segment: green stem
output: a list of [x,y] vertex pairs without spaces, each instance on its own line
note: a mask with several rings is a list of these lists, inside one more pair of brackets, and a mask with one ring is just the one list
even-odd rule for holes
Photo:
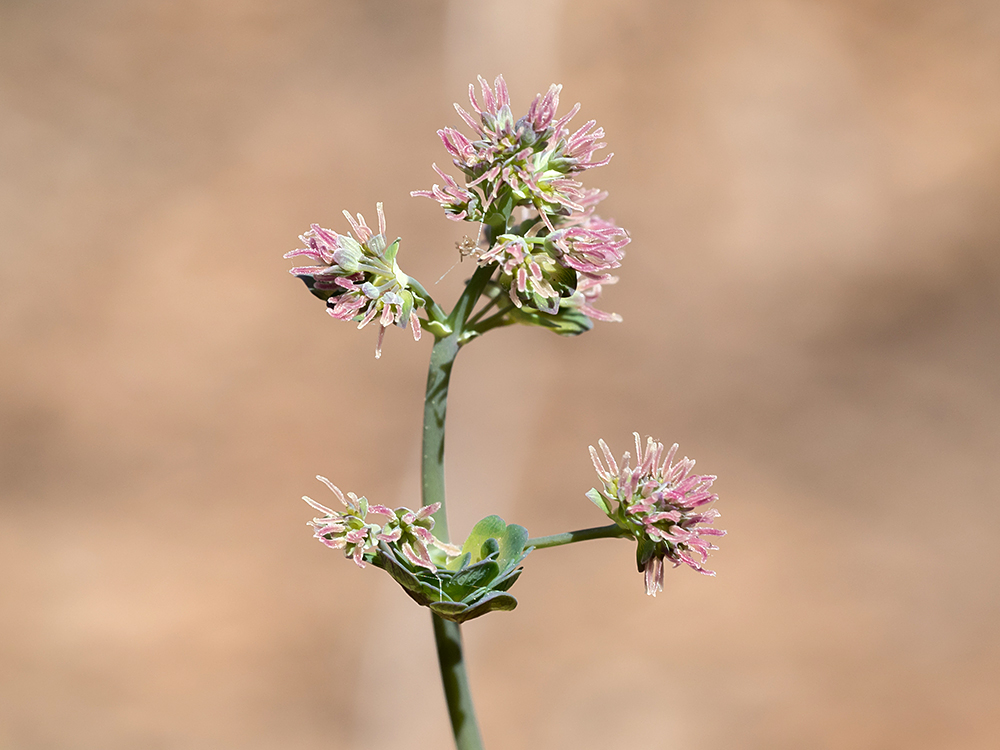
[[479,267],[468,282],[450,315],[448,321],[456,333],[460,333],[468,319],[470,314],[478,301],[497,266],[496,262],[485,266]]
[[454,622],[445,620],[437,615],[432,615],[442,681],[456,744],[457,750],[483,750],[483,744],[476,718],[475,711],[463,658],[463,650],[460,626]]
[[434,515],[436,536],[443,541],[449,540],[445,498],[444,455],[445,427],[448,392],[452,367],[462,343],[462,335],[467,319],[493,272],[495,264],[478,269],[468,283],[446,323],[452,329],[452,333],[436,340],[431,352],[425,397],[422,449],[422,504],[427,505],[439,502],[442,506]]
[[499,293],[488,299],[488,302],[484,305],[473,315],[469,318],[468,323],[470,326],[482,319],[486,312],[487,312],[493,307],[498,304],[498,301],[501,296]]
[[[453,332],[436,341],[432,350],[428,373],[424,413],[422,463],[422,503],[426,505],[440,502],[441,506],[435,516],[434,534],[443,541],[449,540],[445,501],[444,446],[448,390],[452,368],[461,345],[461,336],[469,316],[493,272],[495,265],[479,268],[473,275],[445,323]],[[460,628],[458,624],[432,615],[443,686],[458,750],[484,750],[476,718],[464,662]]]
[[629,536],[628,532],[615,524],[580,530],[547,536],[528,539],[525,547],[533,547],[537,549],[560,546],[581,541],[606,538],[621,538]]
[[441,308],[433,299],[424,287],[415,278],[409,277],[408,284],[420,294],[425,299],[427,314],[430,321],[441,324],[447,320],[447,316]]
[[464,344],[492,329],[514,324],[515,320],[510,317],[507,317],[507,313],[514,308],[513,304],[503,308],[494,314],[469,326],[465,331],[461,341]]
[[435,522],[434,535],[445,542],[449,539],[445,500],[444,456],[445,428],[448,391],[453,364],[459,350],[458,334],[453,334],[437,340],[432,349],[428,373],[424,410],[422,452],[422,505],[441,503],[441,507],[434,515]]

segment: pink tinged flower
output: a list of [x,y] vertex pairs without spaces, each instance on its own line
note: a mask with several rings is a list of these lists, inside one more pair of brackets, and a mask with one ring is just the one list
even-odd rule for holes
[[[463,108],[458,103],[454,103],[454,107],[459,115],[468,126],[481,135],[483,134],[480,128],[480,124]],[[470,99],[474,94],[474,86],[470,83]]]
[[332,492],[345,508],[346,512],[335,511],[305,496],[303,498],[308,504],[323,515],[314,519],[308,524],[314,528],[314,536],[328,547],[343,550],[346,556],[352,558],[359,567],[366,567],[362,556],[376,547],[381,529],[380,525],[368,523],[366,517],[369,512],[381,513],[385,506],[374,506],[370,508],[366,498],[357,496],[353,493],[345,494],[325,477],[317,476]]
[[562,85],[552,84],[544,96],[538,93],[529,108],[527,119],[537,133],[542,133],[548,129],[551,124],[558,106]]
[[578,101],[570,110],[570,111],[558,120],[554,125],[553,129],[557,135],[565,136],[568,132],[567,125],[579,112],[581,108],[581,105]]
[[476,151],[469,140],[462,134],[458,131],[447,127],[437,131],[448,151],[456,161],[460,162],[459,166],[474,164],[477,159]]
[[453,177],[439,169],[437,165],[433,163],[432,167],[443,181],[445,185],[434,184],[431,190],[411,191],[411,197],[426,197],[435,200],[445,209],[447,218],[458,221],[469,217],[470,204],[475,198],[473,193],[459,186]]
[[291,272],[306,281],[313,293],[326,300],[328,313],[335,319],[358,321],[361,329],[378,318],[379,330],[375,358],[381,357],[381,346],[385,328],[390,325],[410,328],[416,341],[420,339],[421,329],[416,310],[426,304],[426,300],[410,287],[410,278],[400,269],[396,261],[399,239],[389,245],[386,236],[386,224],[382,203],[377,203],[378,233],[369,227],[361,213],[354,217],[343,211],[354,235],[342,235],[314,224],[309,232],[300,237],[307,246],[289,253],[285,257],[307,256],[318,265],[293,268]]
[[644,570],[644,580],[647,594],[655,597],[658,592],[663,590],[663,581],[664,573],[663,558],[654,555],[646,563]]
[[606,146],[604,142],[599,142],[605,135],[603,128],[599,127],[592,131],[597,121],[590,120],[568,138],[563,154],[576,162],[574,166],[578,169],[588,169],[606,165],[613,156],[613,152],[604,159],[598,162],[591,161],[594,152]]
[[593,464],[599,476],[605,484],[611,483],[616,478],[619,473],[619,469],[612,453],[603,439],[599,439],[599,445],[609,468],[605,468],[596,450],[593,446],[589,446],[589,449]]
[[396,542],[401,538],[402,534],[401,530],[397,527],[388,532],[382,532],[376,537],[380,540],[391,543]]
[[425,545],[418,542],[404,542],[401,546],[401,550],[404,556],[410,562],[415,565],[432,571],[436,569],[434,564],[430,557]]
[[619,466],[604,440],[598,441],[602,455],[591,445],[590,454],[602,486],[586,493],[595,504],[639,542],[637,556],[638,569],[644,572],[647,593],[653,595],[662,590],[663,560],[668,559],[676,566],[684,564],[703,574],[715,576],[714,572],[704,568],[710,551],[717,549],[707,538],[724,536],[726,532],[711,525],[719,515],[716,509],[696,510],[718,498],[710,489],[716,477],[692,473],[696,462],[686,458],[675,462],[676,443],[665,453],[663,444],[648,438],[643,448],[638,433],[634,433],[636,449],[636,466],[632,469],[630,453],[626,452]]
[[382,530],[381,539],[392,544],[411,564],[433,571],[436,567],[430,556],[428,545],[436,547],[453,557],[461,553],[461,549],[437,539],[432,532],[434,525],[433,513],[440,509],[440,502],[421,507],[417,512],[406,508],[396,508],[392,518]]
[[610,313],[599,310],[595,306],[603,290],[603,286],[617,283],[618,277],[607,274],[593,276],[588,274],[578,273],[578,278],[575,293],[569,297],[561,300],[561,305],[575,308],[591,319],[606,322],[622,322],[621,316],[615,313]]
[[[327,479],[321,476],[317,478],[325,484],[346,509],[342,512],[333,510],[307,497],[302,498],[322,515],[309,523],[314,529],[314,536],[328,547],[341,550],[361,567],[365,567],[364,555],[371,553],[377,556],[379,543],[387,544],[414,565],[434,571],[436,567],[430,556],[428,546],[436,547],[450,557],[461,555],[460,548],[437,539],[432,532],[434,525],[433,513],[440,509],[440,503],[431,504],[414,511],[404,507],[393,510],[381,504],[369,504],[366,498],[350,493],[345,494]],[[386,521],[384,525],[368,522],[368,514],[383,516]]]
[[478,76],[484,102],[484,106],[481,109],[476,98],[474,84],[469,85],[469,95],[472,106],[477,113],[481,115],[485,113],[494,117],[498,116],[502,107],[510,105],[508,91],[502,75],[498,75],[494,81],[495,93],[490,88],[488,83],[482,76]]
[[554,314],[559,310],[560,295],[553,286],[551,278],[560,272],[557,260],[544,252],[544,242],[515,235],[501,235],[490,249],[480,255],[477,261],[480,266],[498,263],[502,276],[501,281],[508,290],[512,303],[519,308],[527,303],[543,312]]
[[571,133],[567,125],[580,109],[579,103],[567,115],[555,120],[562,86],[553,84],[544,95],[536,95],[526,115],[515,123],[511,113],[509,96],[503,77],[498,76],[492,89],[484,78],[479,78],[482,102],[477,97],[474,85],[470,85],[471,114],[456,103],[456,111],[475,134],[475,140],[471,140],[453,128],[442,128],[439,134],[453,161],[466,175],[466,188],[480,187],[482,193],[480,206],[461,206],[459,202],[447,200],[441,187],[412,193],[437,199],[451,218],[481,221],[503,191],[509,191],[517,206],[534,207],[551,232],[567,211],[583,213],[588,209],[594,191],[588,191],[569,175],[607,163],[608,159],[594,162],[594,153],[605,145],[601,140],[605,133],[593,120]]
[[583,273],[594,275],[602,274],[620,266],[624,255],[624,247],[631,241],[627,233],[610,222],[591,215],[582,224],[555,231],[548,237],[561,255],[560,259],[563,264]]
[[608,197],[608,192],[596,188],[584,189],[582,194],[578,199],[578,203],[584,207],[583,214],[579,213],[571,217],[567,220],[567,224],[574,223],[581,223],[593,215],[597,205],[606,198]]

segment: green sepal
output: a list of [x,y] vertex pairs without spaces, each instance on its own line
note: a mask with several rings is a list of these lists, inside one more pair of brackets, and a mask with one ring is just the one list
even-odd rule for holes
[[444,322],[431,319],[426,320],[420,319],[422,329],[428,331],[437,338],[443,338],[452,334],[453,332],[452,328]]
[[593,321],[581,312],[573,308],[563,308],[554,314],[523,308],[513,308],[508,312],[516,322],[527,325],[532,325],[547,328],[560,335],[569,336],[574,336],[593,329]]
[[558,264],[550,264],[553,266],[546,275],[546,278],[555,291],[559,293],[560,297],[569,297],[576,291],[577,273],[574,269]]
[[404,301],[402,307],[400,314],[400,322],[404,328],[408,324],[410,316],[414,306],[414,296],[408,290],[404,290],[399,293],[400,298]]
[[333,297],[338,295],[345,290],[337,290],[317,289],[315,286],[315,281],[314,277],[307,275],[297,275],[296,278],[302,280],[312,294],[322,300],[326,301]]
[[637,569],[641,572],[645,569],[646,564],[656,553],[661,544],[652,541],[644,537],[639,537],[636,552]]
[[391,266],[397,255],[401,238],[397,238],[394,242],[385,249],[384,253],[379,253],[384,259],[387,265]]
[[487,238],[490,244],[496,241],[497,237],[506,233],[512,211],[517,203],[509,188],[501,190],[490,206],[484,218],[484,226],[488,229]]
[[592,502],[606,514],[610,516],[612,512],[611,507],[608,502],[596,488],[593,488],[587,492],[586,495]]

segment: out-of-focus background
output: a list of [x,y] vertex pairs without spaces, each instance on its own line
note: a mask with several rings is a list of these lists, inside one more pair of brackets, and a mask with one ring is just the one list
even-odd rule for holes
[[421,400],[430,343],[390,329],[381,361],[372,358],[375,333],[331,320],[281,259],[312,221],[345,232],[344,207],[374,218],[374,202],[384,201],[390,234],[403,236],[400,264],[450,306],[468,272],[453,247],[469,227],[446,222],[435,203],[407,195],[436,181],[430,163],[449,164],[435,128],[461,124],[451,107],[475,75],[505,73],[517,111],[553,81],[564,83],[562,112],[576,102],[606,129],[614,161],[585,178],[611,192],[603,207],[634,239],[604,306],[625,318],[570,341],[537,329],[504,329],[467,348],[454,371],[447,475],[454,534],[494,511],[540,535],[603,522],[583,493],[595,483],[586,448],[602,436],[621,454],[634,430],[674,443],[717,480],[725,537],[713,559],[717,579],[671,570],[661,597],[646,598],[629,543],[607,540],[533,554],[515,591],[521,606],[464,628],[483,729],[490,748],[995,748],[1000,728],[1000,460],[1000,5],[982,0],[506,2],[4,2],[0,9],[0,749],[446,748],[451,743],[427,617],[378,569],[361,570],[311,539],[302,493],[326,499],[315,473],[387,505],[417,503]]

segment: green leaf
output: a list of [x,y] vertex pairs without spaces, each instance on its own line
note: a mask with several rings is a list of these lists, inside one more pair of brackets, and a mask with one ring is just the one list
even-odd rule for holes
[[382,568],[395,580],[404,588],[409,591],[418,592],[422,592],[422,586],[420,581],[398,561],[392,552],[384,542],[379,543],[380,559],[374,563]]
[[432,611],[446,619],[453,620],[457,622],[462,622],[456,618],[456,616],[464,612],[469,609],[467,605],[456,602],[433,602],[428,606]]
[[465,587],[471,589],[485,586],[499,575],[501,569],[495,561],[491,560],[486,560],[460,571],[453,576],[451,581],[451,585]]
[[480,551],[480,556],[482,560],[492,557],[497,556],[499,552],[499,543],[497,539],[491,536],[483,544]]
[[498,591],[507,591],[513,586],[521,574],[524,568],[514,568],[511,572],[496,579],[491,585],[491,589]]
[[475,563],[483,559],[487,555],[482,553],[482,546],[489,538],[498,539],[506,529],[506,523],[500,516],[492,515],[482,519],[474,526],[462,547],[462,552],[471,554],[471,562]]
[[486,614],[492,611],[510,611],[517,607],[517,600],[510,594],[499,592],[495,592],[488,595],[458,615],[451,618],[460,623],[467,621]]
[[509,524],[499,540],[499,556],[497,562],[502,571],[516,562],[523,551],[529,535],[525,527],[515,524]]
[[447,567],[451,570],[461,570],[469,566],[471,559],[471,553],[465,553],[449,561]]

